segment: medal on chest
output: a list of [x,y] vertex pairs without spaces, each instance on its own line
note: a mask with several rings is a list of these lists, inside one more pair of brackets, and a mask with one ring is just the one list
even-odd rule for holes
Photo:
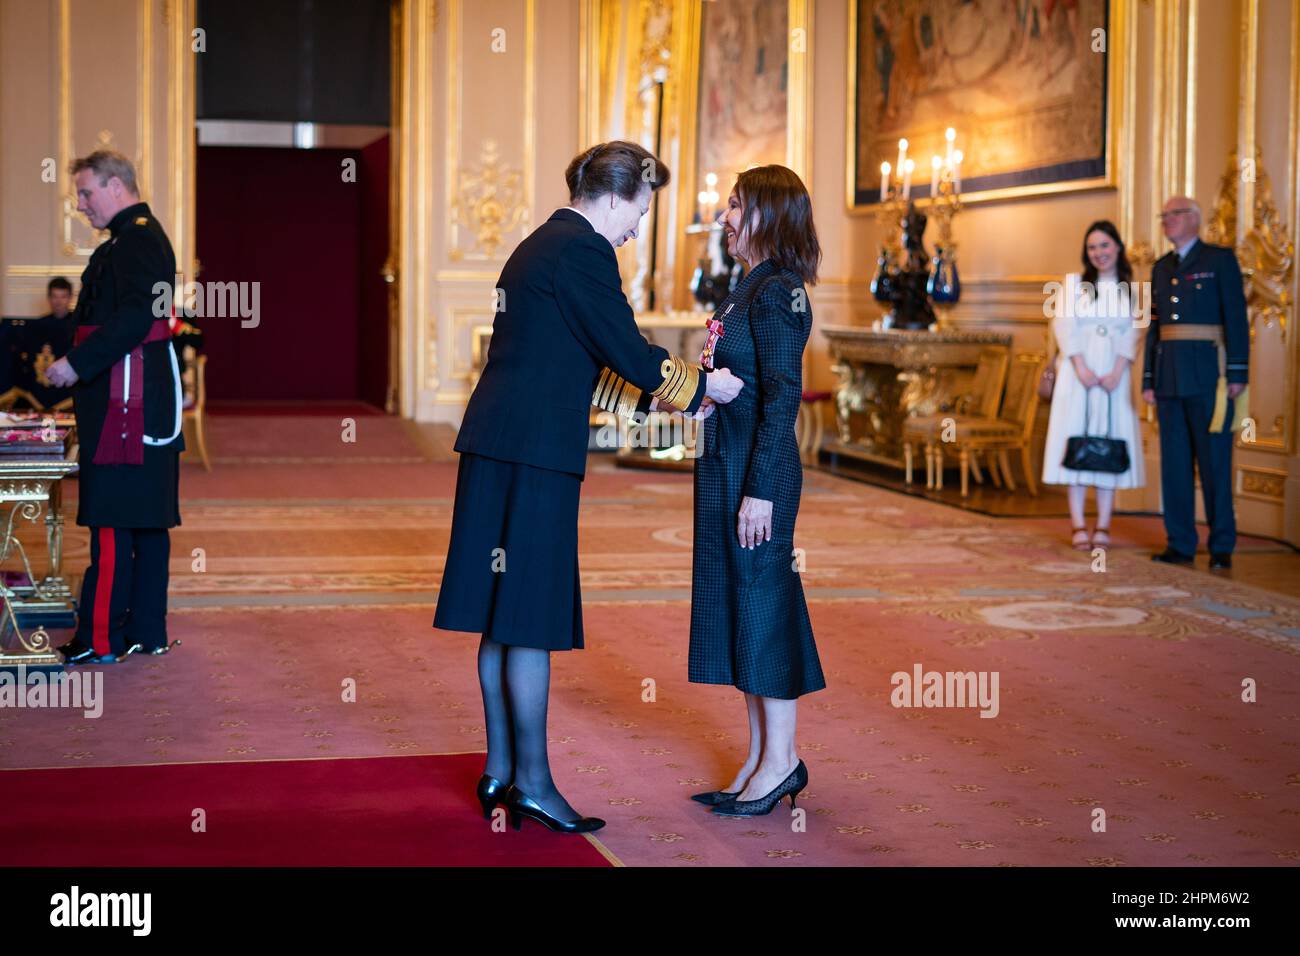
[[[713,371],[713,359],[718,342],[724,333],[724,324],[721,319],[709,318],[705,323],[707,331],[706,340],[700,356],[701,366],[708,371]],[[729,304],[726,311],[730,311],[731,307]]]

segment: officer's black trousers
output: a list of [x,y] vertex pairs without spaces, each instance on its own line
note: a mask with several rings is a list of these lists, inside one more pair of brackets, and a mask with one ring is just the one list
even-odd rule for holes
[[129,646],[139,643],[146,652],[167,644],[165,623],[169,573],[170,541],[168,529],[91,528],[91,564],[83,579],[76,637],[81,643],[93,647],[97,654],[122,654]]
[[1185,555],[1195,555],[1199,543],[1195,522],[1194,464],[1200,475],[1207,522],[1210,526],[1208,549],[1213,554],[1231,554],[1237,542],[1231,480],[1231,459],[1234,435],[1226,426],[1222,432],[1212,434],[1208,430],[1214,407],[1214,392],[1189,396],[1173,397],[1156,396],[1160,432],[1162,500],[1168,547]]

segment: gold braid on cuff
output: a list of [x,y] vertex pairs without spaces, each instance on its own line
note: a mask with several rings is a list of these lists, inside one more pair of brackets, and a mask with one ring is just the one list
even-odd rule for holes
[[630,417],[635,411],[642,392],[610,369],[605,367],[602,371],[592,399],[592,404],[619,417]]
[[690,365],[680,357],[670,356],[661,364],[662,384],[651,393],[661,402],[668,404],[678,409],[685,409],[693,398],[699,382],[699,368]]

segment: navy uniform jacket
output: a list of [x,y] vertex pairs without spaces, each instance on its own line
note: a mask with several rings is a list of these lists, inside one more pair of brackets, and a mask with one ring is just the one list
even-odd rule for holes
[[1223,329],[1228,384],[1248,382],[1249,330],[1242,275],[1233,249],[1197,240],[1180,265],[1175,251],[1165,255],[1152,266],[1152,322],[1146,338],[1142,389],[1152,389],[1160,397],[1179,397],[1214,392],[1219,376],[1219,358],[1216,343],[1205,341],[1161,341],[1160,330],[1163,326],[1221,325]]
[[581,213],[563,208],[521,242],[505,265],[498,283],[498,304],[485,367],[467,406],[454,450],[584,476],[589,438],[589,415],[593,403],[611,411],[646,410],[650,395],[690,413],[698,409],[705,393],[705,375],[642,337],[622,289],[614,248]]
[[[95,527],[134,528],[168,528],[180,524],[178,501],[178,455],[185,448],[181,434],[164,446],[145,445],[142,465],[97,465],[92,462],[109,407],[112,367],[142,342],[158,317],[154,313],[157,283],[175,286],[175,256],[167,236],[145,202],[121,210],[107,225],[112,237],[97,247],[81,277],[81,287],[74,315],[77,327],[100,327],[66,355],[79,379],[73,388],[79,447],[78,524]],[[164,440],[173,433],[177,414],[171,341],[156,341],[143,345],[144,383],[144,435]]]

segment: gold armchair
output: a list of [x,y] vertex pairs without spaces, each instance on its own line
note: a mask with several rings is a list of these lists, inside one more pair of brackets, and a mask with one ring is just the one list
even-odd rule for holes
[[910,479],[911,441],[924,441],[927,466],[927,488],[942,489],[944,450],[956,450],[961,470],[961,493],[964,498],[969,494],[968,474],[973,455],[984,451],[990,455],[990,469],[996,480],[998,467],[1010,491],[1016,488],[1007,453],[1018,450],[1030,494],[1037,496],[1037,486],[1029,453],[1029,447],[1039,400],[1037,385],[1046,359],[1042,353],[1020,352],[1012,358],[999,415],[986,417],[953,415],[934,423],[918,422],[921,427],[913,430],[910,422],[905,428],[905,435],[909,442],[905,447]]
[[[914,446],[919,444],[926,449],[927,488],[935,487],[933,446],[936,440],[943,440],[946,425],[959,419],[987,421],[996,419],[1010,356],[1006,348],[986,348],[981,351],[977,367],[968,391],[958,399],[954,413],[910,417],[904,421],[903,442],[905,462],[905,480],[909,485],[913,480]],[[977,458],[971,457],[969,462],[977,481],[983,481]],[[996,471],[990,468],[995,483],[1000,484]]]

